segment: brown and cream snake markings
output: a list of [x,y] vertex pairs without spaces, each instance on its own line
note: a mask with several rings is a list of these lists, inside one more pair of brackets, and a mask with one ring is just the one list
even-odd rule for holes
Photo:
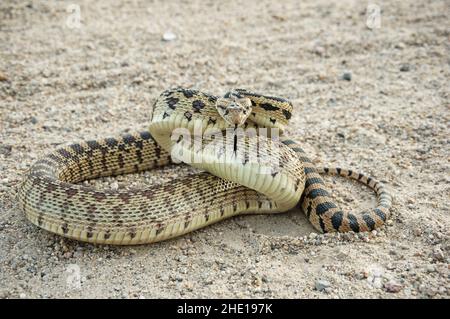
[[[284,212],[299,204],[315,228],[321,232],[370,231],[383,224],[387,219],[391,202],[391,196],[381,182],[353,171],[336,168],[316,169],[299,144],[282,134],[291,116],[292,104],[285,99],[236,90],[219,97],[188,89],[174,89],[163,92],[154,105],[149,131],[75,144],[55,150],[34,164],[19,188],[19,200],[28,219],[34,224],[48,231],[70,238],[87,242],[120,245],[150,243],[176,237],[232,216],[248,213],[265,213]],[[77,184],[83,180],[142,171],[170,164],[174,156],[206,172],[143,189],[103,191]],[[376,191],[378,199],[378,207],[356,214],[341,211],[333,202],[320,176],[322,172],[344,176],[360,181]],[[238,135],[239,128],[258,133],[258,128],[271,128],[280,130],[279,139],[255,134]],[[175,138],[173,133],[178,129],[191,134],[191,140],[181,133]],[[214,135],[225,131],[233,138],[221,139]],[[208,142],[195,146],[199,137]],[[265,157],[265,163],[254,160]]]

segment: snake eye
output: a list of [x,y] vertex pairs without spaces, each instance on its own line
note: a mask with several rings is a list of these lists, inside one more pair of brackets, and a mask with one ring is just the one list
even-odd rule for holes
[[244,107],[248,110],[252,105],[252,103],[250,99],[246,97],[242,98],[241,97],[238,101],[238,103]]

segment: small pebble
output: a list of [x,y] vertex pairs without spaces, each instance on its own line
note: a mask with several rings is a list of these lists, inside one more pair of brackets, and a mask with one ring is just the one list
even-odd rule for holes
[[342,76],[342,79],[346,81],[350,81],[352,80],[352,76],[351,72],[344,72]]
[[329,281],[320,279],[315,282],[315,289],[318,291],[323,291],[327,288],[331,287],[331,283]]
[[262,285],[262,278],[258,276],[255,276],[253,279],[253,285],[258,287]]
[[384,288],[385,288],[387,292],[393,293],[397,293],[401,291],[403,287],[402,285],[392,280],[384,284]]
[[111,183],[110,186],[112,190],[116,190],[120,187],[119,186],[118,182],[115,181]]
[[389,250],[389,254],[393,256],[397,255],[397,251],[393,250]]
[[438,292],[438,290],[437,289],[433,287],[429,287],[426,291],[426,294],[431,297],[434,297]]
[[175,40],[178,37],[175,34],[169,31],[164,33],[162,39],[167,42]]
[[325,52],[325,48],[321,46],[316,46],[313,50],[313,52],[319,56],[323,56]]
[[311,239],[313,239],[317,237],[317,233],[314,233],[314,232],[310,234],[309,237]]
[[433,250],[433,254],[432,255],[434,259],[441,262],[445,260],[445,256],[442,250],[438,247],[437,247]]
[[409,64],[402,64],[400,67],[400,71],[402,72],[406,72],[410,71],[411,68]]
[[428,265],[426,268],[427,272],[430,273],[435,272],[436,270],[436,268],[432,265]]
[[331,98],[327,101],[327,105],[331,107],[334,106],[336,106],[336,100],[335,98]]

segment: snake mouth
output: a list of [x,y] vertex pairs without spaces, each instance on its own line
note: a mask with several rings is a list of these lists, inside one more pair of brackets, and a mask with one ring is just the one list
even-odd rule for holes
[[225,115],[224,119],[230,124],[234,126],[237,125],[239,126],[244,124],[248,116],[247,115],[246,111],[240,107],[233,107],[235,108],[230,108],[225,111]]

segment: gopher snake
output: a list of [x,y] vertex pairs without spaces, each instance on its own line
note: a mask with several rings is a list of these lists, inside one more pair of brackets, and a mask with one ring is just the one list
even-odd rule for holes
[[[43,229],[77,240],[108,244],[135,244],[156,242],[181,235],[234,215],[249,213],[269,213],[286,211],[299,204],[314,227],[321,232],[369,231],[383,224],[387,217],[392,198],[383,185],[371,177],[339,168],[316,169],[298,143],[280,134],[278,139],[263,137],[267,147],[261,147],[261,135],[237,136],[237,129],[241,127],[254,132],[261,128],[278,129],[282,132],[291,116],[292,104],[285,99],[256,94],[243,90],[235,90],[221,98],[194,90],[174,89],[163,92],[154,105],[149,131],[74,144],[55,150],[34,164],[19,189],[19,201],[29,220]],[[173,163],[174,156],[204,170],[193,177],[182,178],[168,183],[141,189],[103,191],[77,184],[86,179],[143,171]],[[344,176],[360,181],[375,190],[379,201],[376,208],[357,214],[343,212],[334,204],[320,176],[321,171]],[[233,137],[220,144],[212,133],[227,131]],[[181,134],[175,139],[171,133],[180,127],[195,137],[191,141]],[[211,143],[195,148],[195,141],[200,136],[209,136]],[[259,158],[263,155],[269,158],[265,165],[249,160],[249,155]],[[248,150],[241,159],[237,154],[239,150]],[[199,154],[202,160],[194,161]]]

